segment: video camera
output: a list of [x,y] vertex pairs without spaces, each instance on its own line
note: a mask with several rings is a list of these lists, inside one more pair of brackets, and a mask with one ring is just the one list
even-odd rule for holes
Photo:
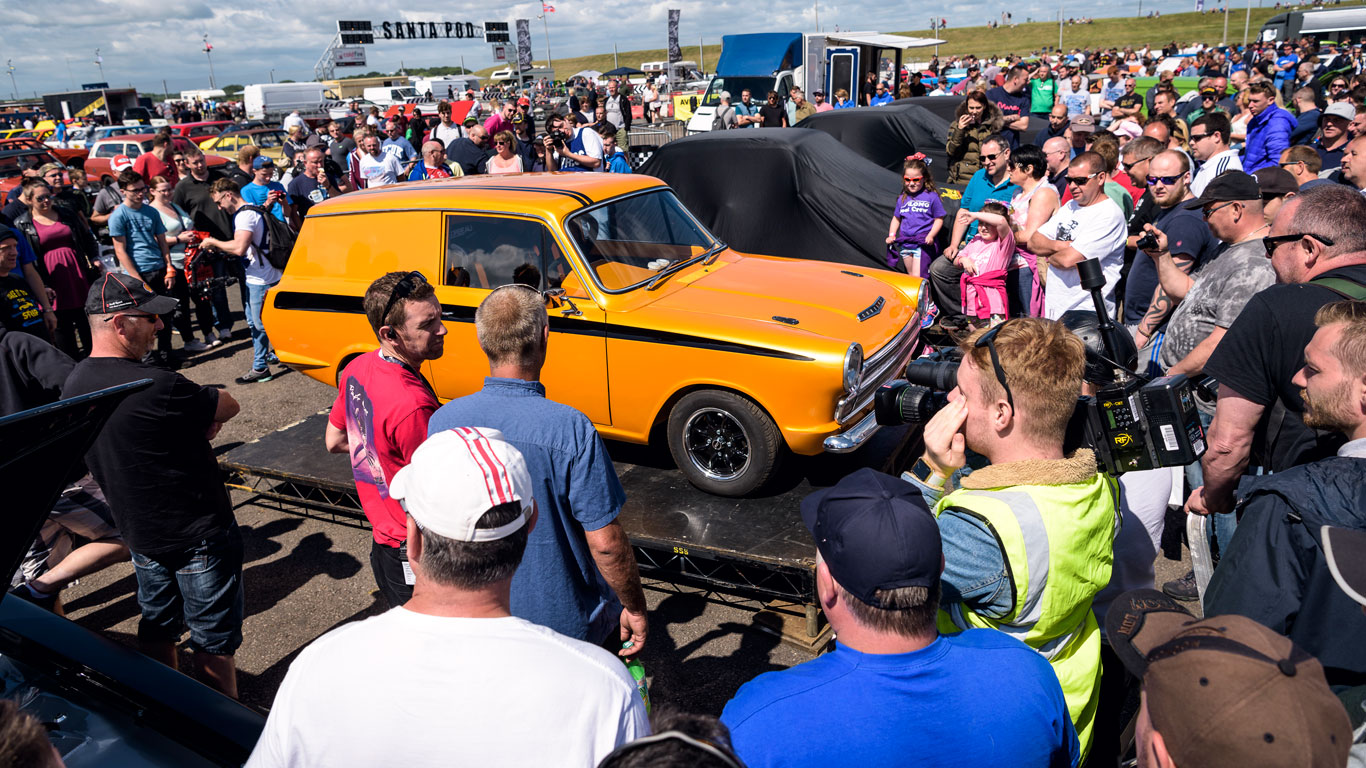
[[[1202,456],[1206,449],[1205,434],[1196,409],[1193,383],[1183,374],[1150,379],[1114,361],[1123,359],[1119,330],[1106,312],[1102,292],[1105,281],[1098,259],[1089,259],[1078,264],[1081,286],[1092,294],[1100,332],[1108,356],[1096,356],[1114,370],[1114,382],[1098,386],[1094,396],[1080,396],[1069,429],[1065,448],[1069,453],[1079,446],[1095,450],[1099,470],[1115,476],[1132,471],[1191,464]],[[878,424],[891,425],[926,422],[947,403],[947,393],[957,386],[957,372],[962,356],[960,349],[944,349],[909,364],[905,380],[891,381],[875,393],[875,413]]]

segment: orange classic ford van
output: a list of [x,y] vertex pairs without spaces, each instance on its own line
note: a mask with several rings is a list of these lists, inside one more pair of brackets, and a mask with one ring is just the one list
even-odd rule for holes
[[473,312],[492,288],[518,281],[542,290],[547,298],[551,338],[542,378],[549,397],[585,412],[605,438],[639,443],[664,442],[691,483],[715,495],[738,496],[754,491],[769,478],[785,449],[800,454],[853,451],[877,431],[871,404],[877,387],[900,376],[920,346],[919,329],[927,285],[905,274],[817,261],[748,255],[733,251],[707,231],[658,179],[641,175],[578,173],[472,177],[401,184],[334,197],[310,209],[282,280],[268,298],[263,320],[282,363],[332,385],[351,358],[377,346],[362,310],[362,295],[374,278],[389,271],[418,270],[434,284],[448,329],[443,357],[423,369],[443,401],[477,391],[489,370],[474,333]]

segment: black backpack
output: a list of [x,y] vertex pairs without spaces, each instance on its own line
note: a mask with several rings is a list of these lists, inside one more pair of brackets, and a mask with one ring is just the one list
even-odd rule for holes
[[265,235],[260,249],[267,262],[277,269],[284,271],[296,240],[296,234],[287,223],[283,222],[261,206],[250,204],[244,204],[239,207],[238,212],[245,210],[258,213],[265,223]]

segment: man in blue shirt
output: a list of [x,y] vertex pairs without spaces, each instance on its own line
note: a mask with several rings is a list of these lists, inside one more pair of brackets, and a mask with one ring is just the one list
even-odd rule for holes
[[402,127],[397,119],[389,119],[387,126],[387,137],[382,141],[381,151],[393,155],[404,164],[417,158],[417,153],[413,146],[402,134]]
[[258,156],[253,162],[254,180],[241,188],[240,195],[246,203],[267,209],[278,219],[284,223],[293,220],[293,212],[285,187],[278,182],[272,180],[276,168],[273,160],[265,156]]
[[879,81],[876,87],[876,93],[871,96],[870,101],[870,106],[882,106],[890,104],[894,99],[893,95],[888,91],[887,85],[883,82]]
[[973,629],[954,635],[939,636],[936,625],[944,563],[938,526],[915,486],[865,467],[803,500],[800,513],[817,547],[816,583],[819,602],[838,638],[835,651],[790,669],[763,674],[741,687],[721,713],[737,755],[751,768],[829,765],[909,766],[944,763],[938,750],[952,750],[956,765],[1078,766],[1080,750],[1059,683],[1045,658],[1005,633]]
[[[148,182],[136,171],[125,169],[117,179],[123,194],[123,201],[109,217],[109,229],[118,264],[127,274],[139,278],[158,295],[170,296],[175,283],[175,270],[171,263],[169,248],[165,238],[166,229],[159,213],[147,203],[149,192]],[[157,333],[157,352],[148,354],[144,361],[154,365],[173,367],[171,328],[164,325]]]
[[[977,212],[991,199],[1007,204],[1019,190],[1019,186],[1011,182],[1009,177],[1010,153],[1008,142],[1001,134],[994,134],[982,140],[980,154],[983,167],[974,173],[965,189],[959,205],[960,211]],[[956,262],[958,250],[976,234],[977,222],[963,219],[954,219],[949,247],[931,263],[930,278],[933,297],[941,318],[961,315],[961,293],[960,280],[963,270]]]
[[628,639],[631,644],[620,655],[636,655],[644,645],[647,631],[645,600],[631,546],[617,516],[626,498],[603,442],[587,417],[573,408],[546,399],[544,386],[538,381],[550,337],[544,298],[537,289],[516,283],[499,286],[484,299],[475,314],[476,331],[481,348],[489,359],[490,375],[481,391],[449,402],[434,413],[429,422],[429,435],[457,427],[489,427],[502,431],[505,440],[522,452],[535,486],[539,518],[511,587],[512,614],[571,637],[618,650]]
[[1005,120],[1002,135],[1008,140],[1010,150],[1019,146],[1019,134],[1028,129],[1031,101],[1028,87],[1030,76],[1028,69],[1019,63],[1010,68],[1002,85],[990,89],[986,94],[987,99],[1000,109]]

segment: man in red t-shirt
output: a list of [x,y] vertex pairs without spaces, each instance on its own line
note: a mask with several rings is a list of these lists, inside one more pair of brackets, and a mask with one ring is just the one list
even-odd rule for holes
[[374,533],[370,559],[377,584],[390,608],[403,605],[412,595],[413,578],[406,554],[406,514],[396,499],[389,497],[389,484],[398,470],[408,464],[414,451],[426,439],[429,418],[439,405],[432,388],[419,371],[423,362],[442,357],[446,331],[432,286],[417,272],[390,272],[371,283],[363,299],[363,309],[380,342],[380,349],[357,357],[347,365],[339,379],[339,391],[325,431],[325,446],[332,453],[349,453],[359,500]]
[[150,185],[152,180],[157,177],[165,177],[173,187],[178,183],[178,173],[172,161],[172,139],[168,134],[160,133],[153,139],[151,151],[143,154],[134,162],[133,169],[140,174]]

